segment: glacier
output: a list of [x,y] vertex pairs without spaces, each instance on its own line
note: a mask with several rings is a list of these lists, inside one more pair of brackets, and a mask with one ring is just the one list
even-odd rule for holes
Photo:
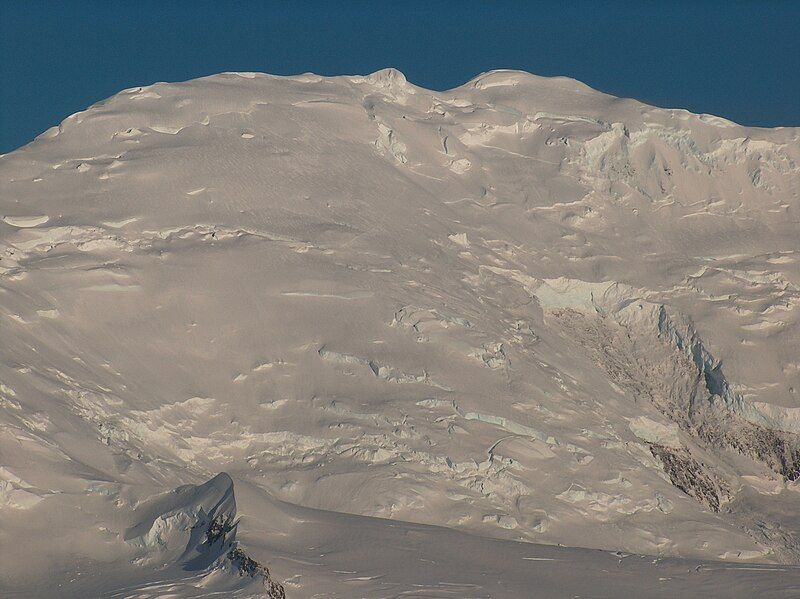
[[610,96],[571,79],[493,70],[447,92],[417,88],[395,69],[364,76],[320,77],[233,73],[125,90],[68,118],[24,147],[0,157],[0,592],[9,596],[195,597],[216,594],[241,597],[584,596],[785,596],[800,585],[797,497],[800,492],[800,234],[800,128],[747,128],[724,119]]

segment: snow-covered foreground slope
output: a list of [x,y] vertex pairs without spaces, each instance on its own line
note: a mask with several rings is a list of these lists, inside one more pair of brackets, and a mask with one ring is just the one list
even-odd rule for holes
[[[231,497],[230,479],[222,473],[204,485],[183,487],[175,493],[164,493],[133,511],[132,526],[124,530],[125,544],[91,541],[104,547],[55,564],[48,559],[46,576],[37,568],[43,561],[29,560],[3,589],[3,597],[92,597],[158,599],[165,597],[228,597],[282,599],[286,597],[481,597],[504,598],[618,597],[625,596],[663,598],[702,596],[715,598],[792,597],[800,590],[800,570],[797,566],[751,565],[670,558],[489,539],[444,528],[312,509],[275,501],[257,487],[243,483],[236,485],[246,527],[247,554],[230,552],[230,533],[221,539],[222,527],[206,528],[204,516],[219,503],[226,515]],[[287,573],[282,586],[248,555],[270,559],[272,571]],[[10,555],[43,555],[32,551],[23,535]],[[66,554],[73,548],[65,544],[61,548]]]
[[[141,596],[273,593],[283,582],[288,596],[615,596],[620,588],[641,597],[699,590],[721,596],[791,596],[799,584],[797,570],[699,564],[699,559],[798,564],[800,433],[800,265],[800,131],[748,129],[712,116],[656,108],[602,94],[572,80],[540,78],[521,72],[492,72],[450,92],[427,92],[390,69],[364,78],[233,74],[127,90],[68,119],[0,162],[0,592]],[[664,557],[660,560],[614,557],[611,550]]]

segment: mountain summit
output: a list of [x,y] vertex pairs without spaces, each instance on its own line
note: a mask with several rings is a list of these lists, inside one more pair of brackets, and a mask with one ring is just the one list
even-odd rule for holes
[[[505,70],[486,73],[451,91],[433,92],[413,85],[390,68],[367,76],[319,77],[234,73],[126,90],[67,119],[0,162],[0,581],[44,595],[70,590],[145,597],[144,581],[189,597],[211,592],[259,593],[229,563],[266,564],[289,596],[383,596],[409,589],[512,597],[543,577],[583,594],[600,588],[574,574],[575,564],[617,590],[631,572],[653,586],[628,589],[636,596],[673,596],[701,580],[723,597],[764,584],[772,567],[744,570],[732,564],[690,580],[685,573],[707,560],[798,564],[797,506],[800,483],[800,234],[800,129],[749,129],[718,117],[664,109],[600,93],[576,81]],[[206,545],[197,531],[216,522],[204,500],[229,493],[238,492],[219,527],[239,519],[236,546]],[[461,576],[457,582],[406,560],[415,542]],[[177,492],[188,509],[155,509]],[[160,543],[160,527],[170,525],[180,544]],[[660,560],[625,561],[629,553],[658,556]],[[32,559],[54,573],[46,585]],[[623,574],[602,578],[608,561]],[[798,575],[784,567],[786,585]]]

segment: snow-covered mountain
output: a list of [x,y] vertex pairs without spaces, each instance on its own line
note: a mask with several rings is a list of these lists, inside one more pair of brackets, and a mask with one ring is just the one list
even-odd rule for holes
[[[717,117],[662,109],[602,94],[574,80],[495,70],[446,93],[416,88],[394,69],[364,77],[274,76],[241,72],[128,90],[74,115],[0,162],[0,591],[28,595],[200,596],[214,592],[239,596],[321,596],[615,596],[611,589],[641,596],[669,596],[701,588],[707,596],[781,596],[799,585],[800,464],[800,129],[749,129]],[[784,566],[736,566],[741,561]]]

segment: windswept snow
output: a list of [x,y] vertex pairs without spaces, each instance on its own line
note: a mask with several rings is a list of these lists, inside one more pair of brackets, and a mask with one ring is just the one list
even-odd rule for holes
[[573,80],[495,70],[446,93],[417,88],[395,69],[361,77],[278,76],[231,72],[182,83],[129,89],[66,119],[23,148],[0,158],[0,592],[26,596],[255,596],[284,587],[288,597],[469,596],[788,596],[798,585],[797,501],[800,481],[800,235],[800,130],[746,128],[717,117],[660,109],[606,95]]

